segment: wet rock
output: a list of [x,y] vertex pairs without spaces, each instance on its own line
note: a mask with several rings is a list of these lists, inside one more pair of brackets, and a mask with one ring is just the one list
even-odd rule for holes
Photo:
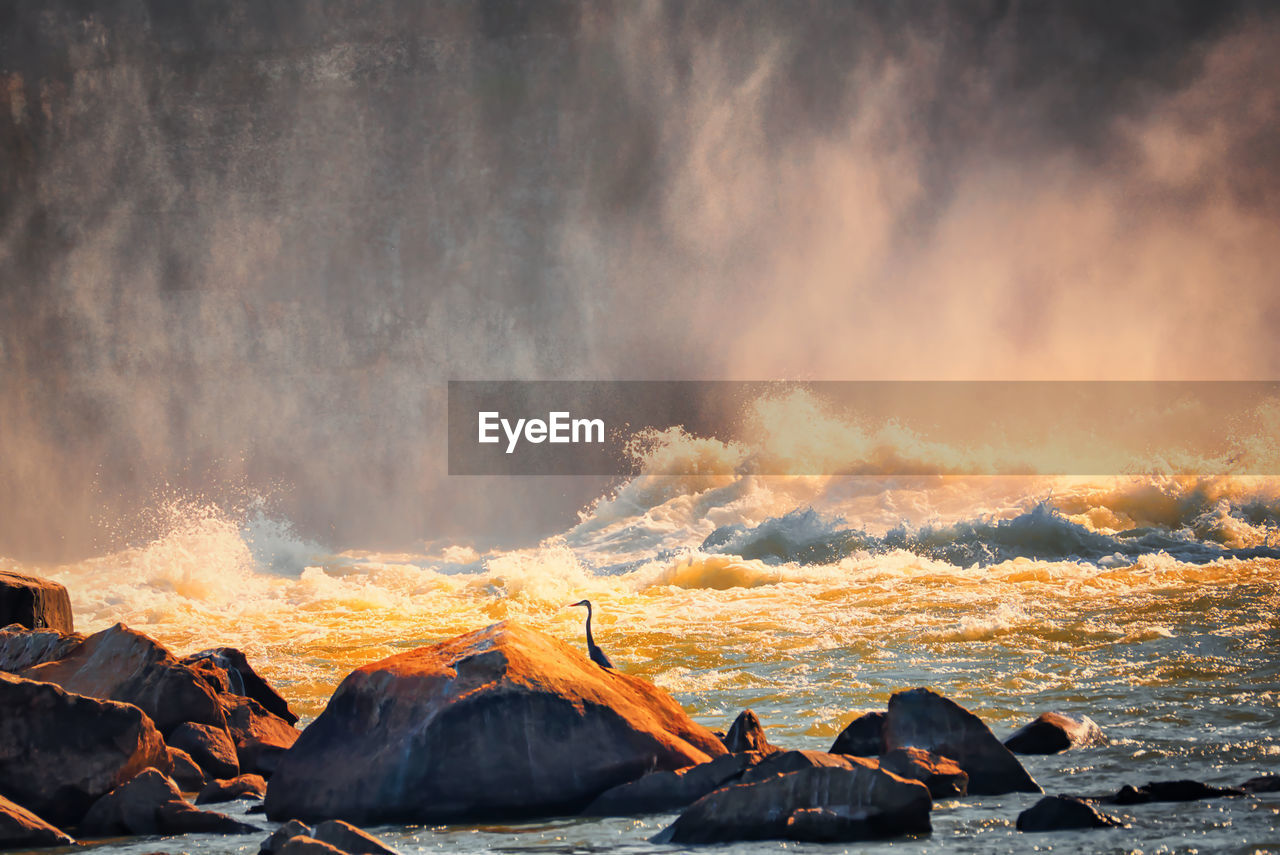
[[0,672],[0,791],[53,824],[70,825],[78,822],[93,802],[148,767],[168,767],[168,748],[150,719],[135,706],[76,695],[52,684],[36,682]]
[[298,739],[300,731],[291,724],[272,714],[251,698],[235,695],[222,695],[220,699],[241,771],[269,776],[273,774],[281,757]]
[[585,816],[626,816],[675,811],[686,807],[713,790],[740,777],[744,771],[759,762],[763,756],[758,751],[722,755],[709,762],[672,771],[660,771],[647,774],[636,780],[607,790],[598,797],[581,813]]
[[31,630],[50,629],[66,633],[74,632],[73,619],[69,596],[65,587],[57,582],[11,571],[0,570],[0,627],[16,624]]
[[57,684],[69,691],[88,696],[134,704],[145,712],[162,732],[166,733],[186,721],[223,727],[226,723],[214,692],[195,674],[180,664],[165,647],[120,623],[106,630],[91,635],[60,659],[25,669],[19,676]]
[[1018,830],[1025,832],[1040,832],[1060,830],[1119,827],[1124,824],[1119,820],[1101,813],[1088,803],[1078,798],[1060,795],[1043,797],[1032,807],[1021,812],[1017,817],[1016,826]]
[[1218,787],[1191,780],[1184,780],[1150,782],[1138,788],[1126,785],[1110,798],[1102,800],[1110,803],[1120,805],[1140,804],[1150,802],[1181,802],[1223,797],[1231,797],[1247,795],[1245,789],[1226,788]]
[[307,836],[297,836],[287,840],[277,851],[278,855],[344,855],[343,851],[331,845]]
[[241,773],[235,745],[225,728],[188,722],[178,726],[169,734],[167,741],[171,747],[185,751],[211,778],[218,779],[233,778]]
[[181,663],[190,666],[207,666],[216,670],[226,687],[222,691],[250,698],[258,703],[268,713],[282,720],[289,725],[295,725],[299,717],[291,711],[286,700],[263,678],[252,668],[243,652],[235,648],[221,647],[199,652],[184,658]]
[[1280,775],[1265,775],[1249,779],[1241,784],[1239,789],[1248,793],[1275,792],[1280,791]]
[[74,845],[75,841],[67,834],[16,803],[0,795],[0,850],[19,849]]
[[85,636],[75,633],[65,633],[55,630],[30,630],[17,624],[11,624],[0,631],[0,671],[16,673],[35,665],[61,658],[83,641]]
[[907,779],[921,781],[928,789],[934,799],[963,796],[967,794],[968,776],[953,760],[919,748],[900,748],[886,753],[879,760],[881,768]]
[[320,841],[352,855],[399,855],[396,851],[388,847],[379,840],[361,829],[341,820],[328,820],[318,824],[311,836]]
[[887,713],[880,711],[864,712],[849,723],[839,735],[830,749],[830,753],[869,757],[879,756],[883,749],[882,729]]
[[753,782],[783,774],[814,768],[837,768],[852,770],[859,767],[876,768],[878,763],[861,758],[816,751],[802,750],[776,752],[767,756],[743,772],[741,779],[742,783]]
[[246,774],[225,780],[215,780],[208,783],[200,792],[195,800],[195,804],[218,803],[239,799],[260,800],[265,794],[267,785],[265,779],[258,775]]
[[773,839],[825,842],[869,840],[930,831],[931,798],[923,784],[895,776],[866,761],[848,758],[852,769],[835,766],[816,767],[717,789],[689,807],[673,824],[651,839],[656,843],[694,844]]
[[276,852],[290,839],[300,836],[311,836],[312,830],[309,826],[297,820],[290,820],[274,832],[260,844],[259,855],[271,855]]
[[1058,753],[1067,749],[1108,745],[1109,741],[1095,722],[1087,716],[1073,717],[1054,712],[1047,712],[1021,728],[1004,741],[1004,745],[1015,754],[1042,755]]
[[1042,792],[1040,788],[1013,755],[978,717],[952,701],[928,689],[919,688],[893,694],[890,700],[883,729],[885,753],[900,748],[920,748],[952,759],[969,775],[968,793],[978,795],[997,795],[1010,792]]
[[156,769],[147,769],[100,799],[88,811],[80,825],[81,833],[87,836],[111,836],[127,834],[245,833],[259,830],[223,814],[197,809],[182,797],[175,783]]
[[469,819],[576,814],[606,790],[655,770],[672,770],[702,763],[727,752],[719,739],[694,721],[664,692],[638,677],[596,666],[575,647],[517,623],[508,621],[364,666],[345,679],[325,709],[282,757],[267,789],[267,816],[274,819],[342,817],[361,822],[378,819],[439,822]]
[[180,749],[169,746],[168,752],[170,761],[168,773],[184,792],[191,792],[200,790],[204,786],[206,779],[206,774],[188,753]]
[[768,742],[762,725],[757,715],[751,709],[746,709],[737,716],[723,740],[727,750],[732,753],[749,752],[770,753],[780,750]]

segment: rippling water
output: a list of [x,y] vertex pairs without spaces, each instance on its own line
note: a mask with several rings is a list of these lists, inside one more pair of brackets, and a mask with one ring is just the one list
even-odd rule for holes
[[[757,711],[775,745],[825,750],[858,710],[883,708],[894,690],[929,685],[977,712],[1001,737],[1046,709],[1089,714],[1111,736],[1112,746],[1023,760],[1047,792],[1101,793],[1158,779],[1193,778],[1225,786],[1280,769],[1279,486],[1275,479],[729,478],[635,480],[584,513],[580,524],[532,549],[481,553],[463,545],[430,545],[417,554],[330,553],[259,511],[240,517],[193,503],[170,504],[168,534],[129,550],[68,566],[32,568],[68,584],[82,630],[95,630],[121,619],[182,653],[221,643],[241,646],[309,722],[345,674],[359,664],[512,617],[569,640],[582,641],[582,612],[563,606],[585,596],[596,602],[596,639],[619,667],[665,686],[701,723],[722,730],[744,706]],[[1016,852],[1037,846],[1069,851],[1256,851],[1279,847],[1275,794],[1255,798],[1116,808],[1130,829],[1027,837],[1012,829],[1017,813],[1035,799],[1016,795],[939,803],[932,837],[853,847],[857,851]],[[404,851],[654,851],[646,841],[670,816],[633,820],[565,821],[500,828],[383,828],[379,832]],[[185,839],[184,852],[254,850],[258,839]],[[733,851],[824,848],[767,843],[728,847]],[[155,850],[151,841],[110,847],[123,853]]]

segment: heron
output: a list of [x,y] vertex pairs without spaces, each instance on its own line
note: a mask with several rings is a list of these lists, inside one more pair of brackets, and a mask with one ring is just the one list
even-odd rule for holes
[[587,646],[590,659],[603,668],[613,670],[614,666],[602,650],[594,642],[591,625],[592,619],[592,604],[587,598],[569,605],[572,607],[585,606],[587,610],[586,629]]

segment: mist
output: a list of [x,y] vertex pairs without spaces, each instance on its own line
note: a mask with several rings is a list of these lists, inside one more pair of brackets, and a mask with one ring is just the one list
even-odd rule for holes
[[243,504],[260,500],[329,547],[405,548],[441,537],[521,542],[560,528],[605,482],[562,478],[448,478],[444,401],[448,379],[1275,379],[1280,369],[1279,245],[1280,111],[1280,16],[1266,3],[915,3],[223,2],[194,5],[157,2],[9,2],[0,13],[0,556],[42,559],[104,550],[140,534],[148,508],[172,495]]

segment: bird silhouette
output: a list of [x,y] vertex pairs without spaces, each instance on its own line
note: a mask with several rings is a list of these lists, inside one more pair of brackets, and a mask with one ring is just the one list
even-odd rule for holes
[[589,656],[591,660],[603,668],[613,670],[614,666],[602,650],[594,642],[592,631],[592,604],[587,598],[569,605],[572,607],[585,606],[587,610],[586,629],[586,637]]

